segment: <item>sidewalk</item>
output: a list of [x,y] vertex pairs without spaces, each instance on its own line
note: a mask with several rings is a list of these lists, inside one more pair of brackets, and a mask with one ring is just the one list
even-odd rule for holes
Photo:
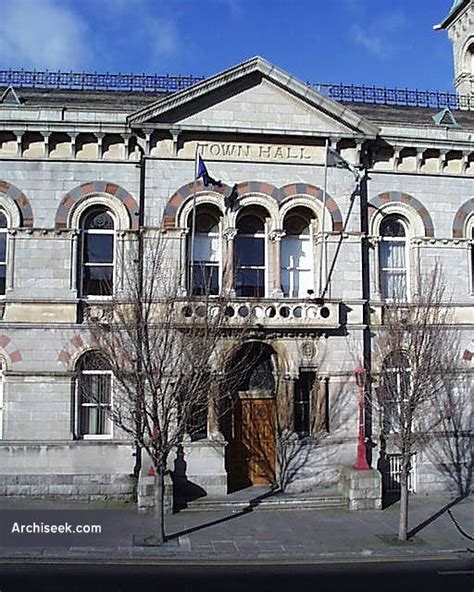
[[[447,511],[441,512],[451,500],[444,498],[429,498],[412,496],[411,500],[409,528],[417,530],[414,539],[405,544],[397,544],[392,535],[396,535],[398,527],[398,503],[384,510],[351,512],[345,509],[309,510],[249,510],[200,512],[187,510],[166,517],[167,543],[159,548],[134,545],[153,532],[153,517],[136,513],[133,504],[86,503],[5,498],[0,499],[0,561],[67,561],[147,563],[194,562],[233,563],[270,562],[287,563],[350,560],[405,559],[442,557],[473,554],[474,543],[460,533]],[[102,533],[86,540],[75,534],[60,546],[58,535],[49,535],[38,544],[32,538],[23,537],[21,545],[11,543],[11,535],[5,531],[13,521],[57,523],[63,520],[78,523],[103,524]],[[471,496],[451,507],[451,514],[469,536],[474,534],[474,501]]]

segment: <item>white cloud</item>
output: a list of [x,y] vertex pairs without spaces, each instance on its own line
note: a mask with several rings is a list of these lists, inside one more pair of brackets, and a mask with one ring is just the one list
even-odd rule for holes
[[400,32],[407,27],[408,22],[404,13],[400,11],[392,11],[382,15],[371,22],[367,20],[363,24],[354,24],[351,29],[351,35],[354,43],[364,48],[373,55],[381,59],[386,59],[391,57],[396,54],[400,46],[399,42]]
[[0,24],[0,63],[4,66],[32,68],[65,69],[82,69],[87,63],[91,55],[91,51],[88,44],[88,28],[81,16],[57,0],[13,0],[3,3]]

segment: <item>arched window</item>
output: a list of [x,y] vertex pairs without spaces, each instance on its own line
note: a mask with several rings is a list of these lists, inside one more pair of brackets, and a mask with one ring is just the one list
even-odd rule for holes
[[235,285],[236,296],[245,297],[264,297],[265,293],[265,225],[263,216],[255,214],[244,214],[237,220],[237,233],[234,244],[234,263]]
[[80,251],[81,257],[80,266],[80,292],[82,297],[93,296],[109,296],[113,294],[114,274],[115,230],[114,219],[109,211],[103,207],[93,207],[85,212],[81,218],[81,226],[82,242]]
[[3,426],[4,396],[4,362],[0,358],[0,439],[4,438],[3,437]]
[[77,366],[76,400],[77,404],[77,435],[82,438],[105,436],[109,438],[112,434],[112,424],[110,417],[112,390],[112,373],[106,359],[97,352],[86,352],[79,360]]
[[408,407],[411,390],[411,370],[410,363],[405,353],[401,351],[394,351],[387,356],[384,362],[382,383],[381,388],[381,400],[383,413],[384,431],[388,433],[399,431],[401,425],[404,420]]
[[[192,274],[189,266],[188,269],[189,274],[188,281],[188,285],[192,282],[191,294],[196,295],[218,295],[220,286],[220,276],[221,244],[219,222],[220,222],[219,215],[214,209],[203,207],[198,207],[196,214],[196,221],[194,243],[188,242],[188,258],[192,256]],[[190,220],[189,241],[192,241],[192,214]]]
[[406,233],[405,227],[400,218],[393,215],[388,215],[382,221],[380,225],[380,234],[381,238],[380,242],[379,259],[380,281],[381,294],[384,299],[391,301],[407,301],[408,295]]
[[290,212],[285,218],[284,223],[285,236],[281,240],[281,279],[282,289],[284,296],[292,298],[301,298],[308,297],[308,291],[314,290],[313,279],[313,260],[311,234],[311,218],[303,211]]
[[8,224],[7,219],[4,212],[0,211],[0,295],[5,295],[6,289],[6,280],[7,258],[7,230]]

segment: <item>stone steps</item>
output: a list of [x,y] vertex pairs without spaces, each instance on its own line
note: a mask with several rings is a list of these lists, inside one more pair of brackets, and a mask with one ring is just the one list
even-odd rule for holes
[[282,496],[276,495],[273,497],[268,497],[262,500],[254,499],[245,500],[241,499],[212,498],[201,498],[187,503],[185,511],[228,511],[241,512],[247,510],[316,510],[339,509],[347,509],[348,505],[346,499],[339,495],[301,496]]

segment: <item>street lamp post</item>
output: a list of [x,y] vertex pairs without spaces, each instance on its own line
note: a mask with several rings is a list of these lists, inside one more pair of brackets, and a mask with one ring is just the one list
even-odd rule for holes
[[364,441],[365,397],[366,375],[366,370],[360,366],[354,370],[355,380],[359,390],[359,427],[358,434],[357,455],[354,467],[355,470],[369,470],[370,468],[367,462],[366,453],[366,449]]

